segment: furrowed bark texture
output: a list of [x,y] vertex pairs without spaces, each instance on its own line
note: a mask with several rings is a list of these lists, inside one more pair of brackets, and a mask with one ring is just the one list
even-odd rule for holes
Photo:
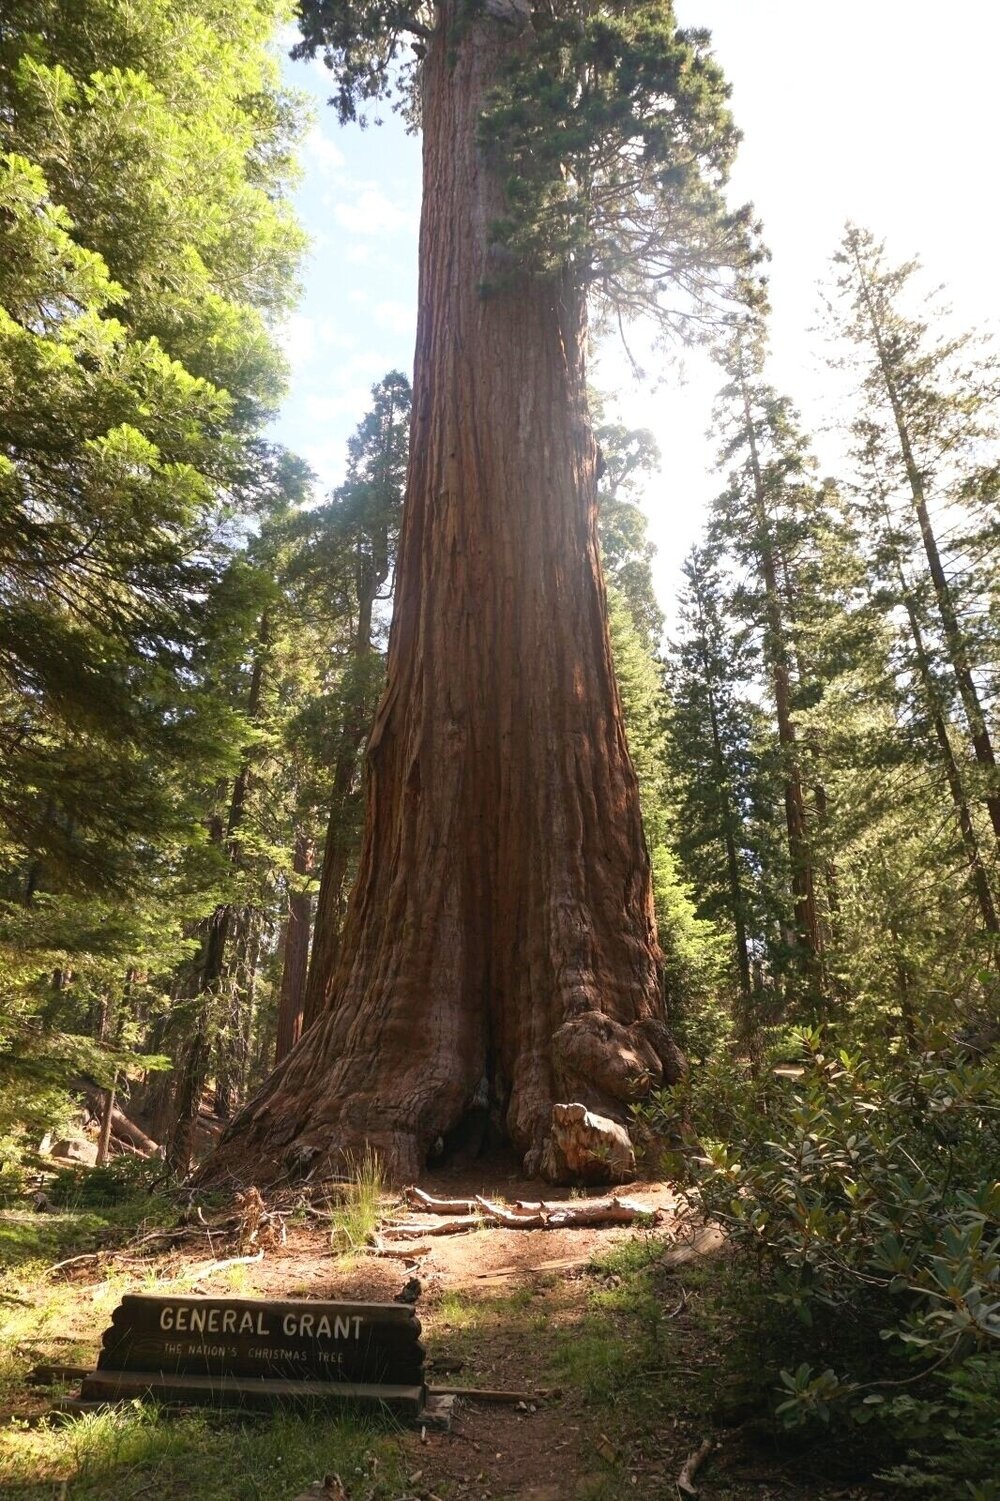
[[425,66],[424,175],[420,296],[409,473],[385,691],[368,749],[366,832],[329,1007],[230,1128],[203,1176],[321,1164],[371,1144],[395,1178],[414,1181],[432,1144],[486,1107],[523,1155],[528,1172],[544,1168],[555,1102],[579,1101],[599,1116],[623,1121],[627,1102],[676,1072],[678,1057],[663,1023],[658,950],[638,797],[612,667],[596,536],[595,449],[586,410],[583,297],[568,279],[502,281],[509,269],[490,248],[490,225],[504,210],[499,178],[476,144],[477,114],[506,48],[519,45],[516,30],[483,16],[431,39]]

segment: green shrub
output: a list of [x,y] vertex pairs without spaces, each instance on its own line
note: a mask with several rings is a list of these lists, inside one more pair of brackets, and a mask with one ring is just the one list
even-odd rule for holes
[[161,1160],[150,1161],[128,1154],[116,1158],[101,1166],[65,1168],[56,1173],[47,1190],[50,1201],[58,1207],[89,1208],[112,1207],[134,1199],[150,1195],[156,1187],[163,1184],[166,1172]]
[[660,1095],[648,1117],[651,1125],[676,1134],[679,1120],[700,1139],[696,1155],[688,1154],[688,1199],[722,1226],[766,1303],[787,1321],[793,1314],[801,1332],[785,1344],[804,1358],[780,1372],[779,1418],[789,1428],[814,1420],[868,1424],[878,1419],[887,1431],[944,1455],[957,1410],[972,1424],[990,1408],[1000,1337],[1000,1068],[996,1059],[974,1061],[930,1038],[923,1053],[874,1061],[844,1049],[828,1053],[819,1031],[800,1034],[801,1077],[778,1077],[768,1066],[754,1076],[731,1058],[706,1067],[694,1080]]

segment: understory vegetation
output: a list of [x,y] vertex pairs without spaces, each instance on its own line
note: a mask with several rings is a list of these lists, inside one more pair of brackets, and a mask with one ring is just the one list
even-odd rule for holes
[[922,1050],[898,1052],[876,1059],[840,1046],[818,1028],[798,1035],[795,1067],[750,1069],[731,1059],[709,1065],[683,1086],[661,1095],[644,1115],[655,1130],[676,1132],[680,1123],[700,1136],[699,1148],[676,1162],[689,1204],[725,1229],[731,1259],[727,1276],[734,1305],[747,1325],[734,1366],[752,1361],[760,1396],[784,1430],[848,1450],[896,1489],[988,1501],[998,1494],[997,1400],[1000,1380],[1000,1185],[995,1178],[1000,1152],[1000,1063],[933,1031],[921,1035]]
[[[829,369],[839,471],[825,475],[793,394],[771,383],[765,256],[750,209],[730,211],[722,201],[737,138],[725,84],[704,33],[679,31],[667,0],[537,5],[538,50],[517,55],[481,122],[483,152],[509,153],[511,216],[495,228],[498,267],[484,298],[589,258],[593,295],[612,323],[658,315],[668,333],[696,337],[718,366],[715,499],[685,571],[669,636],[656,590],[644,506],[682,505],[652,435],[608,415],[616,393],[590,395],[607,622],[631,758],[638,782],[662,959],[662,1004],[690,1069],[681,1082],[634,1107],[650,1170],[676,1180],[692,1213],[726,1232],[720,1258],[687,1272],[681,1293],[663,1259],[663,1242],[639,1237],[590,1270],[585,1317],[562,1333],[528,1299],[496,1306],[527,1338],[551,1339],[551,1371],[614,1412],[641,1449],[669,1418],[739,1428],[801,1469],[961,1501],[1000,1499],[1000,362],[989,335],[959,328],[915,261],[899,262],[869,229],[847,225],[824,284],[824,328],[810,336]],[[73,1285],[51,1279],[54,1266],[176,1222],[180,1186],[270,1074],[324,1012],[365,834],[366,753],[386,670],[414,400],[406,374],[390,369],[374,386],[349,443],[344,481],[328,495],[268,428],[286,391],[278,332],[295,303],[305,240],[291,210],[304,102],[283,84],[274,38],[294,9],[286,0],[5,0],[0,21],[0,1403],[14,1412],[16,1457],[2,1477],[25,1500],[52,1496],[72,1449],[76,1501],[118,1495],[269,1496],[328,1470],[362,1475],[371,1495],[397,1495],[398,1474],[380,1433],[286,1416],[235,1426],[210,1416],[168,1422],[140,1408],[78,1419],[63,1431],[15,1427],[38,1332],[59,1326],[67,1360],[90,1346],[126,1280],[100,1284],[84,1326]],[[342,116],[396,80],[400,28],[421,38],[431,6],[302,4],[306,51],[329,47],[351,66],[336,77]],[[375,1156],[357,1162],[324,1227],[331,1251],[345,1260],[370,1239],[385,1188]],[[488,1332],[490,1302],[447,1308],[457,1340]],[[482,21],[484,6],[462,9],[461,26]]]

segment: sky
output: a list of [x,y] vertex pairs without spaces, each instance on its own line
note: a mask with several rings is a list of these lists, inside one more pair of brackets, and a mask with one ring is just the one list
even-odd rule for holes
[[[843,461],[838,408],[819,330],[820,288],[848,219],[874,230],[895,260],[920,257],[928,288],[944,283],[962,325],[996,326],[999,311],[996,68],[1000,50],[1000,8],[990,0],[952,0],[946,7],[919,0],[842,0],[835,6],[800,0],[674,0],[680,24],[707,28],[732,90],[732,109],[744,138],[732,180],[731,200],[754,202],[771,252],[771,380],[799,406],[823,474],[837,472]],[[411,376],[415,328],[420,177],[420,144],[389,111],[382,126],[340,128],[328,100],[330,75],[316,62],[286,64],[287,80],[312,99],[316,116],[304,143],[297,211],[311,239],[300,305],[280,335],[290,363],[290,389],[273,434],[311,463],[321,495],[343,479],[347,439],[368,408],[371,385],[393,367]],[[648,482],[644,504],[657,554],[654,579],[661,606],[671,620],[683,558],[699,537],[710,498],[722,487],[707,432],[718,375],[702,355],[657,365],[644,359],[644,377],[637,381],[619,343],[598,350],[593,377],[607,398],[607,416],[652,429],[662,451],[662,470]]]

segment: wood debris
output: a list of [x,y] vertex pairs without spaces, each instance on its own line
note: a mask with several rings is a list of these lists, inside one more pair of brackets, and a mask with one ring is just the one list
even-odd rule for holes
[[698,1496],[698,1491],[693,1482],[696,1474],[713,1449],[714,1445],[712,1439],[708,1438],[703,1441],[701,1445],[687,1456],[675,1482],[678,1490],[685,1496]]
[[456,1233],[485,1224],[497,1225],[510,1229],[546,1229],[592,1227],[606,1224],[627,1225],[640,1221],[657,1224],[662,1211],[620,1196],[589,1200],[518,1202],[508,1206],[480,1196],[468,1199],[437,1199],[415,1187],[408,1187],[403,1194],[411,1207],[431,1215],[450,1216],[446,1221],[421,1221],[419,1226],[403,1222],[383,1227],[387,1234],[401,1236],[422,1233],[430,1235]]

